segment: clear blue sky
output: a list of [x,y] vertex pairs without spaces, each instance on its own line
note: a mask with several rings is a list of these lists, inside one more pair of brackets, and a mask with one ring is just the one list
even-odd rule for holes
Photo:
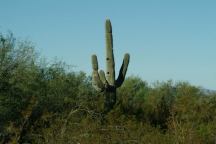
[[91,54],[96,53],[98,56],[100,68],[105,69],[105,53],[104,22],[106,18],[110,18],[113,26],[114,42],[114,47],[116,63],[116,69],[119,70],[123,57],[124,53],[127,52],[131,54],[131,60],[128,71],[128,75],[136,75],[151,83],[157,80],[164,81],[171,79],[175,81],[181,80],[190,82],[192,84],[210,89],[216,89],[216,1],[202,0],[111,0],[19,0],[0,0],[0,32],[4,33],[9,30],[13,32],[16,37],[32,41],[35,45],[37,50],[43,55],[49,59],[57,57],[69,64],[76,66],[75,71],[83,70],[89,75],[91,72]]

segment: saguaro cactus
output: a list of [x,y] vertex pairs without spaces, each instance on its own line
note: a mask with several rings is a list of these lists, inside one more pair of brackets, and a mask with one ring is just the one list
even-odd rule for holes
[[109,19],[107,19],[106,22],[105,26],[106,32],[106,76],[103,70],[100,70],[98,73],[98,64],[97,57],[96,55],[92,55],[92,66],[93,70],[92,75],[92,84],[95,89],[100,92],[104,92],[103,93],[105,97],[104,106],[104,113],[106,113],[110,111],[112,109],[116,102],[116,89],[121,86],[125,78],[130,57],[128,53],[125,54],[124,57],[122,65],[120,69],[119,74],[117,80],[115,80],[115,64],[113,50],[113,45],[112,28],[111,23]]

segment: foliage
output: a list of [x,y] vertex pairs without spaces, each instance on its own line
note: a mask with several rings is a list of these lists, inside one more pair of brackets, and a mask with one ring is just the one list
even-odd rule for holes
[[187,143],[215,143],[216,131],[216,93],[204,93],[201,88],[193,86],[185,82],[181,82],[173,83],[172,81],[162,82],[156,82],[152,86],[138,77],[132,76],[126,78],[124,84],[117,91],[118,98],[115,106],[109,113],[105,114],[101,113],[100,107],[103,103],[103,96],[92,88],[91,81],[91,77],[87,76],[84,72],[75,72],[69,69],[65,63],[59,61],[49,64],[45,64],[41,62],[31,43],[27,42],[16,42],[12,35],[6,36],[1,35],[0,48],[0,143],[93,143],[151,143],[160,144]]

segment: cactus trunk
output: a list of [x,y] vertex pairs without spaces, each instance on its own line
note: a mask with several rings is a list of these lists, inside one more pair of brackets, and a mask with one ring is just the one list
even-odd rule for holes
[[112,28],[110,20],[107,20],[106,23],[106,68],[107,80],[110,85],[113,86],[115,85],[115,64],[114,60],[113,47],[113,41],[112,32]]
[[115,64],[113,50],[113,45],[112,28],[110,20],[106,20],[105,29],[106,27],[106,75],[103,70],[100,70],[100,72],[98,72],[98,64],[97,57],[96,55],[92,55],[92,66],[93,70],[92,77],[92,84],[95,89],[100,92],[103,92],[104,96],[104,113],[106,113],[110,111],[114,106],[116,102],[116,89],[121,86],[125,78],[130,57],[129,54],[125,54],[124,58],[117,80],[115,80]]
[[107,113],[112,109],[113,109],[114,106],[116,102],[116,89],[117,88],[113,87],[109,89],[105,89],[104,93],[103,94],[105,98],[104,105],[104,111],[102,112]]

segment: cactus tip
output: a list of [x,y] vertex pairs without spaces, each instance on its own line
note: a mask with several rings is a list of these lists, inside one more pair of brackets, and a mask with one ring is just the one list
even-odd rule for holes
[[112,33],[112,27],[110,19],[106,19],[106,33]]
[[94,55],[92,55],[92,66],[93,70],[98,70],[98,64],[97,57],[94,53]]
[[130,57],[129,53],[125,53],[125,56]]

